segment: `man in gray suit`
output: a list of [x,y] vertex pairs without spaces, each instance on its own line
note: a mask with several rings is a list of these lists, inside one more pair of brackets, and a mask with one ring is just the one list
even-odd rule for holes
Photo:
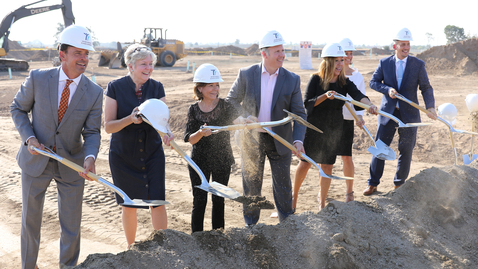
[[[300,77],[288,71],[282,67],[285,56],[283,45],[284,40],[278,31],[270,31],[264,37],[260,43],[261,54],[263,59],[262,63],[257,64],[241,69],[225,100],[230,102],[242,113],[235,123],[256,122],[264,122],[280,120],[287,116],[283,109],[287,110],[300,116],[306,118],[300,86]],[[262,187],[265,156],[269,158],[272,174],[274,199],[280,222],[293,213],[292,206],[292,189],[290,175],[291,151],[264,131],[260,129],[251,131],[252,135],[246,135],[242,136],[241,156],[243,183],[243,191],[245,196],[260,196]],[[281,126],[274,127],[273,131],[294,145],[299,152],[304,152],[302,142],[305,135],[305,126],[289,123]],[[251,210],[244,207],[244,218],[247,226],[255,225],[259,221],[260,209]]]
[[[102,107],[102,89],[83,75],[88,64],[88,53],[93,50],[90,32],[84,27],[73,25],[64,30],[61,34],[58,46],[61,66],[57,68],[32,70],[15,96],[10,108],[13,120],[23,142],[17,155],[17,161],[22,171],[22,211],[21,246],[22,268],[35,268],[39,249],[41,224],[45,193],[52,179],[56,181],[58,196],[58,210],[61,229],[59,267],[77,265],[80,248],[80,232],[84,179],[90,179],[85,175],[90,171],[95,173],[95,159],[99,150]],[[78,173],[50,158],[40,155],[31,149],[31,145],[41,149],[48,147],[54,150],[57,154],[85,167],[83,173]]]

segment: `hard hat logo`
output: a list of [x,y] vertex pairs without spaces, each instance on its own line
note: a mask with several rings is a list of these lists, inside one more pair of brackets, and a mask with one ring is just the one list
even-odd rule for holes
[[212,83],[223,82],[220,72],[214,65],[206,63],[207,64],[202,64],[196,71],[194,75],[193,82],[196,83]]
[[60,36],[59,43],[64,44],[70,45],[78,48],[87,50],[94,51],[92,44],[92,38],[90,32],[84,27],[77,25],[71,25],[63,30]]
[[285,43],[280,33],[276,31],[269,31],[262,39],[259,45],[259,47],[260,49],[268,47],[272,47],[284,44]]
[[343,49],[342,45],[341,45],[338,43],[329,43],[323,48],[322,53],[322,57],[346,57],[346,55]]

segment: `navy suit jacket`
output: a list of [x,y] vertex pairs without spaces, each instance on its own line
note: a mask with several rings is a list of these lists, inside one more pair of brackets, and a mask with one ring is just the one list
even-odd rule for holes
[[[226,98],[226,100],[232,103],[242,116],[246,117],[250,115],[257,117],[259,113],[261,98],[261,81],[262,63],[240,69],[239,73]],[[287,113],[282,110],[285,109],[305,119],[306,117],[300,86],[300,77],[297,75],[281,67],[279,72],[274,90],[271,111],[271,121],[276,121],[287,117]],[[303,141],[306,127],[300,124],[294,124],[293,129],[291,121],[289,123],[272,128],[273,131],[291,143],[297,140]],[[274,140],[277,151],[282,155],[291,151],[288,148],[276,140]]]
[[[388,92],[390,88],[394,88],[395,90],[406,98],[418,104],[417,88],[420,90],[427,109],[436,107],[433,93],[433,89],[430,84],[425,67],[425,63],[421,60],[412,56],[408,57],[401,85],[402,86],[398,87],[396,73],[396,56],[395,55],[380,60],[379,65],[375,71],[370,81],[369,85],[372,89],[382,93],[383,97],[381,103],[381,110],[393,115],[397,102],[399,102],[399,109],[403,123],[407,123],[420,122],[420,111],[407,103],[397,99],[393,99],[389,96]],[[390,119],[379,115],[379,123],[385,125]]]

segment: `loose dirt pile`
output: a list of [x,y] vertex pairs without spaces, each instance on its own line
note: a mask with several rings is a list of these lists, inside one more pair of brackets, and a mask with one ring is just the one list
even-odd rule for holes
[[260,55],[259,45],[258,44],[254,44],[249,47],[245,49],[246,54],[249,56],[256,55]]
[[246,54],[245,50],[241,48],[231,45],[227,45],[229,46],[224,46],[213,48],[214,47],[200,48],[196,48],[188,49],[187,48],[186,53],[190,54],[194,54],[203,55],[200,53],[196,53],[199,52],[207,52],[212,51],[217,55],[228,55],[231,53],[235,55],[238,55],[245,56]]
[[454,166],[426,169],[410,179],[401,187],[395,191],[381,195],[367,202],[351,202],[347,204],[337,201],[333,201],[317,214],[307,212],[289,217],[286,221],[277,225],[267,225],[259,224],[252,228],[232,228],[225,231],[211,231],[195,233],[191,235],[172,230],[159,231],[151,234],[148,239],[134,245],[131,250],[116,254],[91,254],[78,268],[281,268],[474,268],[478,262],[478,255],[475,247],[478,243],[478,166],[476,162],[469,166]]
[[58,55],[58,52],[55,50],[29,50],[29,49],[22,46],[17,42],[8,40],[9,47],[10,51],[9,51],[7,56],[8,58],[12,58],[20,60],[31,61],[47,61]]
[[433,47],[417,55],[417,57],[425,61],[428,73],[441,75],[452,74],[456,76],[469,75],[478,75],[478,39],[474,38],[463,41],[443,46],[439,46]]

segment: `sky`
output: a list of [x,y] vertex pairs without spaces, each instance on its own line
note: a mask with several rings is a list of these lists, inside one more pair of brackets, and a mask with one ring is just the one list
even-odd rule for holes
[[[153,0],[131,1],[91,0],[71,0],[77,25],[90,27],[99,42],[134,42],[142,38],[144,27],[155,27],[167,29],[167,38],[195,43],[230,44],[238,40],[244,44],[257,43],[269,30],[276,30],[281,33],[287,44],[303,41],[311,41],[316,45],[339,41],[346,37],[351,39],[355,45],[387,46],[391,44],[393,38],[399,30],[405,27],[412,32],[413,38],[412,45],[446,45],[444,29],[448,24],[464,28],[465,34],[478,35],[478,24],[475,18],[478,4],[471,0],[436,1],[416,0],[389,1],[371,0],[352,1],[348,0],[283,1],[239,0],[207,1],[177,0],[165,1]],[[10,39],[25,43],[37,40],[46,45],[54,43],[57,23],[63,23],[62,10],[53,10],[48,12],[23,18],[12,25]],[[21,6],[33,3],[38,0],[2,0],[0,18],[4,18],[9,13]],[[42,7],[60,4],[63,0],[47,0],[28,7]],[[429,41],[426,34],[431,32],[433,39]]]

